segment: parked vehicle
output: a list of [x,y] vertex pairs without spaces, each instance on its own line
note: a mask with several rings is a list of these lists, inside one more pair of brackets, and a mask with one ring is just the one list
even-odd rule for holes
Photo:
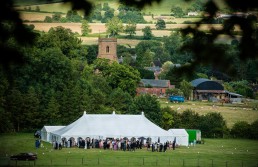
[[21,153],[14,155],[10,156],[10,159],[13,160],[27,160],[25,161],[32,160],[36,160],[37,158],[37,154],[29,152],[27,153]]
[[184,97],[182,96],[177,96],[171,95],[173,96],[169,96],[169,101],[172,102],[184,102]]

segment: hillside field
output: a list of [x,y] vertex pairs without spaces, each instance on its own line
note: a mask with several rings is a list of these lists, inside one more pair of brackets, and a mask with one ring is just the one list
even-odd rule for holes
[[[165,152],[152,152],[144,148],[140,150],[132,151],[117,151],[98,149],[80,149],[76,147],[70,148],[64,148],[61,150],[53,150],[52,144],[43,142],[42,148],[36,149],[35,146],[35,139],[32,133],[16,133],[12,134],[2,134],[0,137],[0,166],[45,166],[43,167],[52,166],[95,166],[146,166],[151,167],[153,166],[194,167],[198,166],[203,167],[211,166],[216,167],[235,167],[239,166],[250,167],[258,166],[258,140],[221,139],[204,139],[205,143],[187,147],[183,146],[179,147],[174,150],[170,149]],[[32,161],[10,161],[9,156],[20,152],[35,152],[38,156],[38,160],[34,162]]]
[[253,102],[237,104],[225,104],[208,102],[191,101],[187,101],[183,103],[175,103],[169,102],[165,99],[160,99],[159,102],[160,100],[161,107],[169,107],[179,112],[182,112],[188,109],[189,109],[201,115],[208,114],[206,113],[213,112],[217,112],[221,113],[221,114],[225,120],[228,127],[228,128],[232,128],[232,127],[236,122],[241,121],[245,121],[249,123],[251,123],[258,119],[258,102]]

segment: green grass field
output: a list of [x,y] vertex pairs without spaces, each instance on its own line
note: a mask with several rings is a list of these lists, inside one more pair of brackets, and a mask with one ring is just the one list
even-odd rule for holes
[[[135,152],[127,151],[117,151],[97,149],[64,148],[61,150],[53,150],[51,144],[43,142],[43,147],[36,149],[34,145],[35,140],[32,133],[21,134],[1,134],[0,139],[0,166],[27,166],[31,165],[40,166],[175,166],[173,167],[182,166],[201,166],[205,167],[210,166],[218,167],[225,166],[233,166],[231,167],[242,166],[249,167],[258,165],[258,141],[252,140],[222,139],[205,139],[205,144],[197,144],[196,146],[184,147],[180,147],[173,150],[169,150],[166,152],[155,152],[147,151],[146,147],[141,150],[136,150]],[[30,151],[38,154],[38,159],[36,162],[18,161],[19,162],[9,160],[10,155],[21,152],[27,152]]]

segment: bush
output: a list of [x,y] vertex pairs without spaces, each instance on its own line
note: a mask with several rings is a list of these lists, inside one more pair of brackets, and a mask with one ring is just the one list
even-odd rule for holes
[[252,139],[258,139],[258,127],[257,129],[258,125],[258,120],[254,121],[250,126],[251,136]]
[[225,120],[224,119],[220,113],[214,112],[212,112],[205,115],[201,116],[199,123],[199,128],[202,132],[202,136],[211,138],[211,137],[215,138],[219,138],[223,137],[226,132],[227,134],[227,129]]
[[251,126],[245,121],[240,121],[236,123],[235,123],[232,128],[230,132],[231,135],[235,138],[249,138],[251,137],[250,132],[250,130]]

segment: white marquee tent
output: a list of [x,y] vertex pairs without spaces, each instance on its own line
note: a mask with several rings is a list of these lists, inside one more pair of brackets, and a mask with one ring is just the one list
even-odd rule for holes
[[189,136],[186,130],[184,129],[169,129],[168,132],[175,137],[176,137],[176,144],[183,146],[188,146],[189,144],[189,138],[188,138]]
[[44,126],[41,130],[41,140],[51,142],[49,141],[53,141],[52,140],[50,136],[50,132],[60,129],[66,127],[64,126]]
[[147,138],[151,138],[152,142],[158,142],[158,139],[160,142],[173,141],[174,139],[174,135],[156,125],[150,121],[143,115],[143,111],[141,115],[123,115],[112,113],[114,114],[87,114],[84,112],[83,116],[74,122],[67,126],[63,128],[51,132],[51,137],[52,141],[55,140],[59,142],[64,138],[68,140],[68,139],[72,138],[76,139],[80,138],[86,138],[88,137],[96,139],[117,138],[122,138],[126,137],[130,139],[133,137],[137,138],[142,137]]

